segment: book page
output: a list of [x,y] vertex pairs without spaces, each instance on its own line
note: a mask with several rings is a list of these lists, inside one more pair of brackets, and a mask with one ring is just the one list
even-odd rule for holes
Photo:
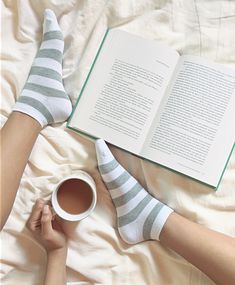
[[146,147],[143,152],[144,156],[159,163],[216,187],[219,181],[233,146],[235,139],[235,71],[218,64],[212,63],[197,57],[187,56],[182,56],[178,64],[176,73],[168,94],[165,99],[160,113],[156,117],[146,142]]
[[95,137],[100,137],[120,147],[137,154],[139,153],[152,121],[156,113],[168,83],[179,57],[178,53],[162,44],[147,40],[120,30],[110,30],[106,38],[85,86],[82,95],[70,122],[69,126],[77,129]]

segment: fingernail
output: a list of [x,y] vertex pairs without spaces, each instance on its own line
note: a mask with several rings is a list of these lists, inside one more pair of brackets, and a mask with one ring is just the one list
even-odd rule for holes
[[49,212],[49,206],[47,205],[45,205],[43,209],[44,214],[48,214]]

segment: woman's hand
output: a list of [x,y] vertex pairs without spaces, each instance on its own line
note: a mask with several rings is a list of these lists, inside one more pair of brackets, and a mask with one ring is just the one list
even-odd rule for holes
[[66,237],[63,231],[59,222],[58,218],[52,214],[51,207],[42,199],[38,199],[35,204],[33,208],[32,212],[27,223],[28,229],[32,232],[35,237],[45,248],[48,254],[55,251],[67,251],[67,242]]

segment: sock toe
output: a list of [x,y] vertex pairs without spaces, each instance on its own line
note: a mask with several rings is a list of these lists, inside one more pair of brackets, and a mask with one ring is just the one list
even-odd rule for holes
[[57,21],[55,14],[51,9],[45,9],[44,14],[44,18],[52,21],[56,20]]
[[109,162],[114,159],[114,158],[111,152],[103,139],[97,139],[95,143],[97,158],[99,166],[100,164],[104,164]]
[[43,29],[44,33],[55,30],[59,30],[60,32],[60,28],[58,23],[57,20],[55,13],[51,10],[50,9],[46,9],[44,12],[44,18]]

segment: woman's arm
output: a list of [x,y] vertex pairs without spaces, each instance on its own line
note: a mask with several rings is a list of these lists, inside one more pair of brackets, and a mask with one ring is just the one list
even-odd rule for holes
[[46,273],[44,281],[44,285],[54,285],[52,284],[58,285],[62,285],[66,284],[66,263],[67,249],[59,249],[48,253],[47,256],[47,262]]
[[45,277],[44,281],[44,285],[66,285],[66,267],[67,247],[67,243],[65,235],[62,230],[60,224],[53,216],[50,208],[43,199],[38,199],[34,207],[31,215],[27,223],[27,226],[34,235],[37,240],[45,247],[47,254],[47,264]]

